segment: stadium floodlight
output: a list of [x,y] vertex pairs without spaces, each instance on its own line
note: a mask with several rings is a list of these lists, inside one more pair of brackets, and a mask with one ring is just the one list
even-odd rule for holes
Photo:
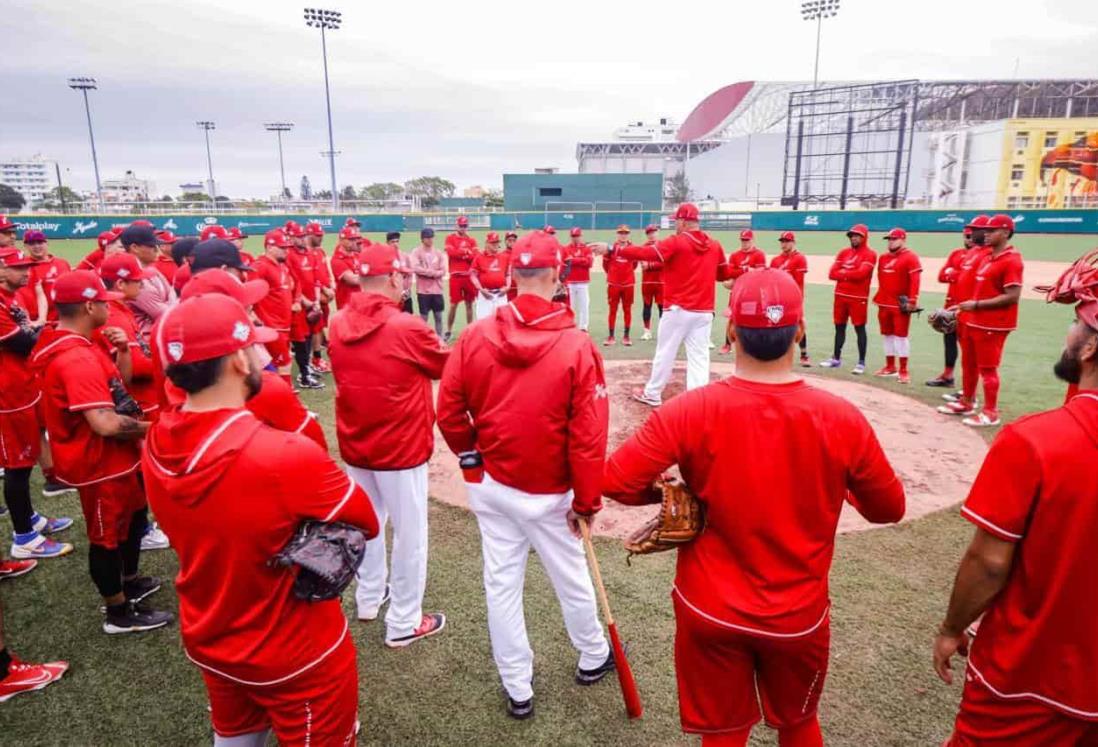
[[212,169],[212,162],[209,131],[216,129],[214,121],[197,121],[196,126],[205,131],[205,139],[207,154],[208,176],[208,189],[212,204],[212,208],[216,213],[217,201],[216,187]]
[[819,58],[822,26],[822,19],[837,16],[840,5],[840,0],[804,0],[801,4],[801,10],[802,18],[807,21],[815,21],[817,25],[817,34],[815,58],[813,89],[818,87]]
[[304,18],[307,26],[320,29],[322,44],[322,49],[329,143],[329,160],[333,211],[339,211],[339,196],[336,184],[335,161],[335,153],[332,120],[326,46],[326,30],[338,30],[341,25],[341,12],[323,9],[304,8]]
[[290,131],[294,127],[294,123],[284,122],[263,123],[266,130],[275,132],[277,137],[280,168],[281,184],[282,190],[279,196],[281,201],[285,199],[287,189],[285,177],[282,142],[282,133]]
[[98,205],[99,212],[103,212],[104,208],[103,197],[97,159],[97,155],[92,125],[88,95],[88,90],[97,90],[97,83],[95,79],[90,77],[73,77],[68,79],[68,85],[71,89],[81,91],[84,100],[91,147]]

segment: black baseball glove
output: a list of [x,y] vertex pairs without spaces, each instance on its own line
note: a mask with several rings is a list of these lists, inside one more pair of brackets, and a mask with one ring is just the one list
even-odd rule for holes
[[118,414],[140,419],[143,415],[143,411],[140,405],[125,388],[121,380],[117,378],[111,378],[108,383],[114,404],[114,411]]
[[269,561],[269,565],[287,567],[298,566],[298,572],[293,585],[293,595],[299,599],[311,602],[338,598],[354,577],[364,555],[367,538],[360,529],[341,522],[326,523],[312,521],[303,523],[288,544]]
[[910,315],[911,314],[921,314],[923,308],[919,307],[911,308],[909,305],[909,297],[905,295],[898,296],[899,309],[901,313]]

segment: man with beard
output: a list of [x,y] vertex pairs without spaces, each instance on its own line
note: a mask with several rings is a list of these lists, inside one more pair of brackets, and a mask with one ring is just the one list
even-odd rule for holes
[[840,368],[841,357],[846,338],[847,321],[853,324],[857,339],[858,363],[852,368],[852,374],[864,375],[868,344],[866,329],[870,286],[877,259],[876,253],[868,246],[868,227],[862,223],[851,227],[847,234],[850,245],[839,252],[829,272],[829,279],[836,281],[833,308],[833,321],[835,328],[833,357],[822,362],[820,366],[826,368]]
[[[1086,259],[1078,261],[1057,284],[1068,293],[1054,300],[1078,302],[1064,350],[1053,372],[1078,390],[1061,408],[1024,417],[1003,429],[991,447],[961,512],[977,529],[958,570],[946,617],[934,642],[933,659],[937,674],[948,684],[952,683],[951,659],[954,654],[968,655],[963,695],[949,747],[1025,747],[1098,744],[1098,637],[1095,633],[1092,592],[1098,588],[1098,545],[1092,539],[1098,516],[1094,485],[1098,482],[1098,271]],[[977,637],[970,641],[965,629],[983,614]]]
[[357,228],[352,225],[348,225],[339,231],[337,245],[331,261],[331,272],[335,285],[334,297],[337,309],[345,308],[349,304],[351,296],[359,291],[359,274],[360,250],[359,241],[361,237]]
[[910,353],[910,340],[909,335],[911,315],[916,308],[922,270],[918,256],[906,246],[907,232],[901,228],[894,228],[885,236],[889,250],[880,256],[878,263],[878,290],[873,299],[878,308],[878,319],[884,343],[885,365],[873,374],[878,377],[896,377],[900,384],[910,384],[908,365]]

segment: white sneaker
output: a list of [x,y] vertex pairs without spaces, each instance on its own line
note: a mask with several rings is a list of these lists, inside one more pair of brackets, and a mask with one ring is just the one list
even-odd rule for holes
[[357,617],[361,621],[373,621],[379,616],[381,607],[389,601],[391,589],[389,584],[386,584],[383,596],[376,606],[370,607],[358,607]]
[[645,329],[641,337],[641,341],[648,341],[652,339],[651,330]]
[[854,365],[852,372],[853,375],[864,375],[865,371],[865,365],[861,363]]
[[642,390],[632,392],[631,397],[633,400],[654,408],[661,406],[662,401],[651,398],[644,394]]
[[986,410],[973,417],[967,417],[962,420],[963,424],[967,426],[980,428],[987,427],[995,427],[1001,425],[1001,418],[996,414],[990,416]]
[[822,368],[837,368],[841,367],[841,360],[836,358],[831,358],[820,362],[819,365]]
[[711,341],[710,340],[708,345],[710,350],[715,349],[717,348],[716,344]]
[[147,530],[141,539],[140,550],[145,551],[160,550],[170,548],[170,541],[164,532],[163,532],[155,522],[150,524]]

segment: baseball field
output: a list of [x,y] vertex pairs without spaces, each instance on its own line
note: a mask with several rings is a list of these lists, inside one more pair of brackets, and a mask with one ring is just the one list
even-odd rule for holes
[[[673,620],[669,594],[675,564],[672,554],[639,558],[628,567],[619,541],[606,537],[596,542],[617,624],[626,640],[646,711],[642,721],[627,722],[613,677],[590,689],[573,685],[574,658],[555,598],[539,565],[531,562],[526,597],[528,629],[534,650],[537,717],[524,723],[508,720],[488,641],[478,532],[473,517],[461,508],[434,501],[430,516],[430,563],[424,611],[445,610],[449,626],[443,634],[406,649],[385,649],[382,623],[352,623],[360,660],[362,744],[452,744],[655,745],[691,743],[679,730],[672,656]],[[894,527],[840,535],[832,573],[832,657],[820,711],[826,740],[833,745],[923,745],[940,743],[950,732],[961,686],[945,687],[932,672],[930,644],[944,610],[956,565],[972,531],[951,506]],[[0,709],[0,741],[24,744],[204,744],[211,740],[204,688],[197,669],[184,658],[176,627],[139,636],[106,637],[99,626],[98,598],[86,572],[86,539],[79,525],[65,535],[77,548],[68,558],[43,561],[36,572],[4,588],[5,626],[18,653],[29,660],[66,659],[74,665],[63,681],[42,696],[15,699]],[[1020,329],[1010,337],[1001,371],[1003,420],[1059,404],[1065,388],[1051,373],[1072,314],[1068,307],[1048,305],[1028,295],[1021,302]],[[921,320],[912,324],[912,385],[850,375],[850,358],[840,370],[810,369],[808,375],[886,390],[909,399],[911,412],[925,415],[917,432],[925,447],[948,446],[956,425],[926,407],[940,402],[941,391],[921,385],[942,368],[942,338]],[[801,233],[798,248],[810,258],[806,324],[813,363],[831,355],[831,285],[814,282],[846,240],[840,233]],[[1034,285],[1098,243],[1096,236],[1020,236],[1015,242],[1034,269],[1025,286]],[[928,267],[919,301],[928,310],[941,305],[943,297],[930,266],[959,243],[959,235],[912,234],[908,242]],[[175,607],[171,582],[177,565],[170,550],[144,554],[142,570],[168,580],[156,601],[161,608]],[[649,360],[655,342],[642,342],[639,297],[634,309],[633,347],[600,348],[608,360]],[[591,332],[598,342],[605,337],[606,305],[603,276],[592,279]],[[334,445],[331,387],[301,395],[320,417]],[[75,495],[35,500],[40,511],[80,517],[79,501]],[[53,241],[50,250],[74,263],[94,247],[91,241]],[[953,464],[929,456],[918,466],[949,483]],[[881,342],[871,317],[869,369],[882,363]],[[755,240],[770,258],[777,249],[776,235],[760,232]],[[890,459],[903,460],[908,448],[883,441]],[[739,247],[734,232],[716,232],[727,251]],[[776,744],[773,733],[759,728],[751,744]],[[717,317],[713,340],[723,343],[723,318]],[[955,476],[960,484],[979,466],[973,463]],[[589,232],[587,240],[609,240],[610,232]],[[253,236],[247,248],[258,255],[261,241]],[[353,601],[348,594],[344,607],[353,620]],[[873,236],[870,245],[883,251],[884,241]],[[416,242],[410,234],[403,243],[407,252]],[[610,407],[626,407],[616,393]],[[635,365],[608,369],[633,372]]]

